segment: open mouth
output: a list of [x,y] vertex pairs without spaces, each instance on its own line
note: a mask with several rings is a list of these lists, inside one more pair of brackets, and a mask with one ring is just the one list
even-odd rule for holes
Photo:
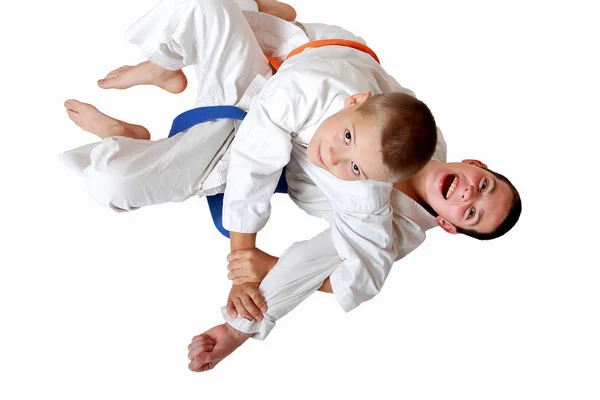
[[455,175],[448,175],[443,179],[442,183],[441,192],[445,199],[449,199],[453,194],[455,190],[458,183],[458,177]]

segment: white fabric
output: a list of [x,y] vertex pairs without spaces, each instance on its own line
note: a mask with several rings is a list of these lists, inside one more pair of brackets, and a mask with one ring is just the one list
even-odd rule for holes
[[[257,96],[232,145],[232,158],[228,174],[228,181],[236,181],[225,191],[223,225],[233,232],[254,233],[262,229],[270,214],[270,199],[282,169],[289,161],[294,147],[296,156],[303,151],[319,126],[325,119],[341,110],[344,102],[349,96],[367,90],[376,93],[395,91],[413,93],[397,84],[370,55],[354,49],[338,46],[308,49],[284,62],[278,72],[269,80],[261,93]],[[310,163],[304,164],[313,180],[319,180],[316,185],[326,184],[326,196],[343,211],[360,209],[367,212],[379,208],[388,201],[391,184],[370,181],[366,182],[343,182]],[[339,38],[361,40],[359,38],[340,29]],[[371,190],[382,194],[383,199],[372,195]],[[316,30],[311,24],[306,24],[307,31]],[[335,29],[322,24],[327,28],[330,35]],[[374,189],[385,186],[388,190]],[[345,195],[349,191],[352,196]]]
[[[91,197],[97,202],[118,211],[126,211],[167,202],[181,202],[194,195],[208,195],[223,191],[227,165],[227,154],[234,132],[235,121],[223,119],[197,125],[171,138],[152,141],[118,137],[113,137],[68,151],[59,156],[61,161],[83,176]],[[149,60],[164,68],[175,70],[193,64],[199,82],[195,107],[215,105],[234,105],[247,110],[252,99],[265,83],[256,76],[270,78],[272,70],[239,7],[234,0],[165,0],[158,4],[126,31],[127,39],[141,48]],[[239,5],[250,11],[257,11],[256,2],[238,0]],[[278,29],[267,25],[265,32]],[[245,38],[243,42],[236,40],[240,34]],[[219,34],[215,34],[215,27],[219,27]],[[205,60],[216,60],[211,63]]]
[[[328,276],[334,276],[336,272],[343,269],[344,263],[336,252],[331,235],[328,230],[309,240],[293,244],[280,258],[278,262],[261,283],[259,290],[266,300],[268,308],[261,322],[249,321],[241,317],[232,318],[227,314],[226,307],[222,307],[222,315],[226,322],[239,331],[252,335],[255,339],[264,340],[276,325],[277,320],[286,315],[317,290]],[[434,217],[412,199],[394,188],[391,195],[391,201],[394,211],[393,221],[394,231],[394,247],[396,251],[396,261],[401,259],[419,246],[425,239],[427,230],[437,226]],[[334,295],[338,296],[338,290],[353,290],[353,285],[344,285],[334,288]],[[328,203],[324,200],[323,207]]]
[[[241,317],[232,318],[227,314],[226,307],[222,307],[222,314],[225,321],[237,330],[252,335],[253,339],[263,340],[269,335],[278,320],[290,312],[319,288],[327,277],[335,279],[337,271],[343,271],[344,262],[337,253],[332,238],[327,230],[312,239],[294,244],[281,255],[278,262],[262,281],[259,290],[266,300],[268,308],[261,322],[249,321]],[[394,247],[396,255],[395,261],[400,260],[419,246],[426,239],[426,231],[437,226],[435,218],[414,200],[398,190],[393,188],[390,199],[393,211]],[[306,174],[292,161],[286,168],[286,174],[290,195],[295,192],[295,197],[300,206],[312,215],[327,218],[332,210],[330,204],[321,192],[307,180]],[[446,163],[446,143],[440,134],[433,160]],[[339,291],[353,290],[354,286],[340,280],[333,289],[335,295],[339,302]]]
[[232,319],[227,313],[226,306],[222,307],[222,314],[226,322],[239,331],[253,335],[255,339],[264,340],[275,326],[276,321],[284,316],[319,288],[323,282],[342,262],[333,245],[329,230],[328,229],[310,240],[294,244],[283,254],[276,265],[263,280],[260,285],[260,290],[268,305],[268,311],[263,314],[264,319],[260,322],[250,321],[240,316]]
[[[341,45],[307,49],[285,61],[254,101],[232,144],[227,180],[236,184],[226,186],[223,209],[223,226],[231,232],[254,233],[262,229],[270,217],[270,200],[284,166],[293,160],[332,205],[330,214],[331,232],[336,250],[345,262],[330,277],[338,301],[344,310],[348,311],[378,294],[396,257],[393,240],[392,212],[389,200],[392,184],[373,181],[342,181],[310,163],[306,154],[307,145],[317,129],[325,119],[343,109],[344,101],[352,95],[368,90],[375,94],[394,91],[415,94],[400,85],[368,54]],[[358,37],[338,27],[319,24],[304,24],[305,31],[314,36],[305,39],[338,38],[365,42]],[[290,195],[296,202],[295,193],[290,190]],[[297,204],[302,207],[304,200],[298,199]]]

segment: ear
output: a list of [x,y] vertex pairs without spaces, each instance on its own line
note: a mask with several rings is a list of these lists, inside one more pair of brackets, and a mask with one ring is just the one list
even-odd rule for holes
[[457,234],[457,230],[456,227],[438,215],[436,218],[436,223],[443,229],[447,232],[451,234]]
[[347,98],[344,104],[344,108],[346,108],[352,105],[359,105],[371,97],[372,94],[371,91],[366,91],[356,94],[355,94]]
[[478,160],[472,159],[466,159],[461,162],[469,164],[482,168],[487,169],[487,165],[482,162]]

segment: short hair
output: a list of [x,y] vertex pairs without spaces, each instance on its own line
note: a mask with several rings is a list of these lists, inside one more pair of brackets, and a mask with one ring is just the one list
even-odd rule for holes
[[[495,230],[489,233],[482,233],[472,229],[465,229],[457,227],[457,232],[480,240],[491,240],[502,236],[512,229],[520,218],[522,207],[520,195],[515,187],[508,178],[501,174],[489,169],[486,169],[498,179],[506,183],[513,193],[513,199],[507,215]],[[439,216],[427,203],[422,206],[431,214],[435,217]]]
[[399,92],[392,92],[373,95],[360,105],[357,110],[367,115],[374,117],[376,126],[381,131],[381,143],[383,162],[394,181],[406,179],[420,171],[430,160],[434,153],[437,142],[437,129],[435,120],[428,106],[423,102],[408,94]]
[[457,228],[457,232],[481,240],[491,240],[502,236],[513,228],[519,219],[522,211],[522,205],[520,195],[514,185],[503,175],[488,169],[488,171],[501,181],[505,182],[510,188],[513,194],[513,199],[507,215],[505,218],[495,230],[489,233],[483,233],[468,229]]

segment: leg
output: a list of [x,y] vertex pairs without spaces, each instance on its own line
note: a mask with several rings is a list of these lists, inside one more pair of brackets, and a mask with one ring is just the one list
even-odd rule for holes
[[[139,45],[147,53],[149,61],[124,72],[130,81],[122,80],[118,84],[124,86],[135,84],[137,78],[144,82],[155,82],[152,77],[161,76],[159,68],[175,72],[187,65],[195,65],[201,70],[197,105],[236,104],[257,74],[270,75],[271,70],[239,7],[231,0],[164,0],[132,26],[127,33],[128,38]],[[83,174],[91,196],[99,203],[117,210],[131,210],[153,204],[182,201],[196,194],[231,142],[234,126],[231,120],[219,120],[199,125],[172,138],[151,142],[134,141],[128,133],[99,132],[89,118],[69,112],[76,122],[85,129],[105,138],[101,143],[85,146],[63,154],[62,161]],[[167,78],[161,82],[165,88],[170,83]],[[85,110],[96,110],[86,104]],[[221,32],[214,33],[215,27],[221,28]],[[104,114],[85,113],[99,117]],[[147,72],[146,77],[135,72]],[[118,120],[109,119],[112,124]]]
[[240,8],[257,10],[256,3],[240,0],[239,4],[232,0],[164,0],[131,26],[126,33],[127,40],[141,47],[149,61],[134,67],[126,67],[114,71],[99,83],[102,87],[126,88],[138,84],[154,84],[172,92],[182,91],[185,86],[183,82],[181,68],[194,65],[199,83],[196,105],[234,105],[254,78],[258,73],[268,78],[271,74],[271,69]]
[[[124,89],[139,85],[153,85],[172,93],[180,93],[187,87],[187,80],[185,75],[181,69],[173,71],[162,67],[149,61],[145,61],[135,66],[123,66],[110,72],[106,77],[98,81],[99,87],[106,89]],[[276,16],[287,21],[294,21],[296,16],[296,10],[290,5],[273,0],[257,0],[256,3],[260,12]],[[238,4],[241,10],[254,11],[255,8],[252,0],[238,0]]]
[[[106,139],[99,143],[84,146],[65,153],[61,157],[63,162],[83,175],[90,194],[97,202],[117,210],[129,210],[170,201],[182,201],[197,193],[205,179],[226,151],[232,139],[233,125],[231,121],[219,120],[197,126],[172,138],[155,142],[141,143],[130,138],[149,138],[144,128],[107,117],[91,106],[85,105],[69,111],[70,117],[84,129]],[[236,104],[257,73],[269,78],[271,70],[239,7],[231,0],[165,0],[134,24],[126,33],[129,39],[144,49],[150,61],[135,69],[124,69],[120,80],[118,73],[112,82],[125,87],[141,82],[152,82],[164,88],[178,86],[174,75],[170,77],[165,71],[176,72],[186,65],[197,65],[200,81],[196,105]],[[211,29],[222,26],[223,33],[215,36]],[[256,3],[245,1],[246,10]],[[105,122],[99,130],[97,126],[100,120]],[[205,61],[220,60],[212,63]]]
[[[180,202],[198,194],[205,180],[216,164],[226,151],[233,137],[233,122],[229,120],[218,120],[197,125],[170,138],[156,141],[133,139],[134,134],[125,133],[119,136],[108,136],[100,142],[90,144],[63,153],[60,157],[62,162],[77,172],[83,177],[89,193],[95,201],[116,211],[134,210],[141,207],[169,202]],[[83,105],[87,112],[93,114],[94,107],[76,102],[79,111]],[[85,127],[92,124],[86,121],[80,126]],[[116,121],[107,116],[103,116],[110,121]],[[137,131],[133,128],[129,133]]]

